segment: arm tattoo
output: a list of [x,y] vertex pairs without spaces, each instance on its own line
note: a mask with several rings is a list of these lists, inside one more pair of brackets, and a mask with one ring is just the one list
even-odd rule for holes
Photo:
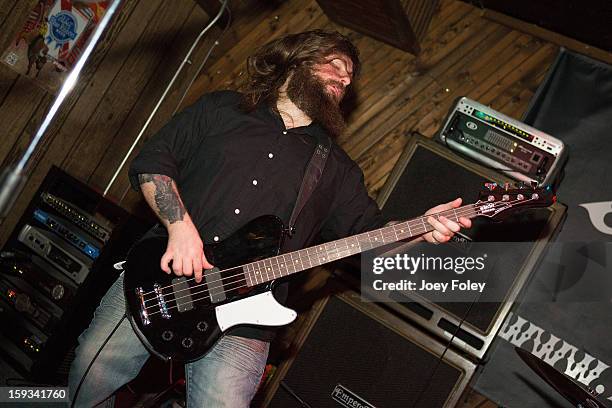
[[186,210],[179,196],[174,184],[174,180],[167,176],[162,175],[140,174],[139,177],[140,184],[151,181],[155,186],[154,200],[158,208],[158,213],[161,218],[166,220],[171,224],[178,221],[182,221],[186,212]]
[[145,184],[143,183],[147,182],[153,181],[153,176],[150,174],[139,174],[138,177],[140,184]]

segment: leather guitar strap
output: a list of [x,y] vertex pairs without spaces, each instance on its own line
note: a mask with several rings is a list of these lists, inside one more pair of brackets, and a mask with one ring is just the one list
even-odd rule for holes
[[327,158],[330,153],[331,147],[331,140],[327,136],[324,141],[319,141],[319,142],[309,162],[300,188],[296,202],[291,215],[287,230],[287,235],[292,236],[295,231],[295,224],[299,215],[318,183],[323,172]]

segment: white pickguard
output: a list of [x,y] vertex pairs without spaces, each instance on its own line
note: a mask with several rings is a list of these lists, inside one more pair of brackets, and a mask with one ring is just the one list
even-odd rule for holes
[[293,310],[285,307],[278,303],[271,292],[268,291],[263,293],[222,305],[216,307],[215,311],[218,324],[222,331],[224,331],[231,327],[242,324],[250,324],[268,326],[279,326],[289,324],[297,317],[297,313]]

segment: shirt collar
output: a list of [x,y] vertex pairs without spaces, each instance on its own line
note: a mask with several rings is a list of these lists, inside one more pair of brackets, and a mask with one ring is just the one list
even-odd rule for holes
[[[274,109],[270,106],[264,103],[259,103],[255,111],[256,116],[280,129],[284,130],[286,129],[283,121],[278,111]],[[306,134],[315,138],[320,141],[328,135],[326,131],[318,122],[313,122],[309,125],[290,129],[291,132]]]

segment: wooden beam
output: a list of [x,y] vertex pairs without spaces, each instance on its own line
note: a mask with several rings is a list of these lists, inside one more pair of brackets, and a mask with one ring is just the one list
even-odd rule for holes
[[496,11],[486,9],[484,12],[484,17],[491,20],[536,37],[579,53],[604,62],[612,65],[612,53],[586,44],[571,38],[545,29],[534,24],[525,22]]

